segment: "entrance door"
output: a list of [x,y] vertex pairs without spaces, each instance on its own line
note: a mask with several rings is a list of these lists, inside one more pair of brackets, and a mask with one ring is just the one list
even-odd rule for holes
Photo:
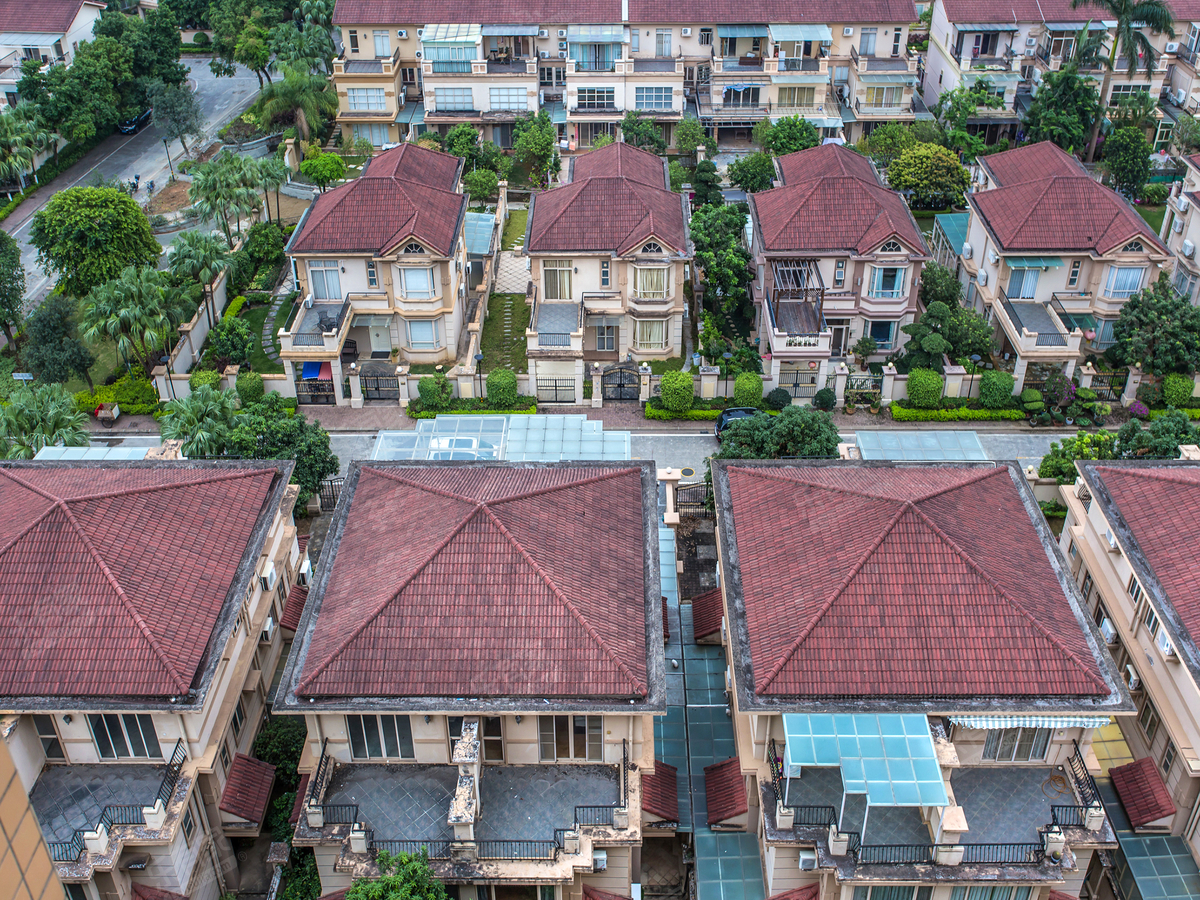
[[373,358],[385,358],[389,356],[392,348],[389,327],[386,325],[373,325],[369,327],[371,354]]
[[831,357],[836,358],[842,358],[846,355],[849,330],[848,324],[848,320],[842,320],[830,319],[826,323],[832,331],[831,348]]

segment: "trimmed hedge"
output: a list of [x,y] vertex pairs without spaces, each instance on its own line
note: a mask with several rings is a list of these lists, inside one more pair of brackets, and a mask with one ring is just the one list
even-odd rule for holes
[[914,368],[909,373],[907,388],[909,402],[915,407],[923,409],[936,409],[940,404],[943,394],[943,381],[942,376],[930,369]]
[[511,369],[503,368],[496,368],[486,376],[486,393],[489,400],[494,406],[508,408],[517,407],[519,394],[516,374]]
[[[1200,409],[1196,408],[1181,408],[1177,410],[1186,414],[1190,420],[1200,420]],[[1158,409],[1149,411],[1149,418],[1152,420],[1166,415],[1172,410],[1162,409]]]
[[208,386],[218,390],[222,376],[221,373],[214,369],[195,369],[188,378],[189,389],[194,392],[202,386]]
[[672,420],[709,421],[716,420],[724,410],[720,409],[691,409],[678,413],[666,409],[651,407],[648,401],[644,411],[645,417],[651,420]]
[[1012,392],[1014,385],[1014,378],[1011,374],[998,370],[988,370],[981,376],[980,385],[980,401],[982,406],[988,409],[1002,409],[1011,407],[1013,401]]
[[111,385],[98,385],[94,392],[82,391],[75,394],[74,399],[77,408],[90,414],[102,403],[117,403],[122,415],[144,415],[153,414],[159,407],[158,393],[152,382],[134,377],[127,374]]
[[737,406],[747,407],[756,406],[761,406],[763,402],[763,380],[761,376],[752,372],[743,372],[738,374],[735,380],[734,395],[734,400]]
[[452,409],[438,412],[432,411],[413,411],[413,404],[418,401],[414,401],[409,405],[408,412],[409,417],[416,419],[432,419],[440,415],[467,415],[471,414],[482,415],[490,415],[537,414],[536,402],[526,409],[509,409],[499,410],[477,409]]
[[228,305],[221,318],[228,319],[236,318],[242,308],[247,302],[247,296],[239,295],[234,298]]
[[1194,380],[1192,376],[1175,373],[1168,373],[1163,380],[1163,402],[1169,406],[1184,408],[1192,398],[1194,387]]
[[1022,420],[1026,417],[1023,411],[1012,409],[995,410],[962,408],[933,410],[908,408],[893,404],[889,407],[894,421],[970,421],[993,420]]
[[673,371],[668,371],[661,376],[660,390],[663,406],[673,414],[681,414],[686,412],[694,406],[694,380],[691,372]]

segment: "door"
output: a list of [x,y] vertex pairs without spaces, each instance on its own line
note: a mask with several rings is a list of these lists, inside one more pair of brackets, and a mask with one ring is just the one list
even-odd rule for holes
[[385,324],[374,324],[369,328],[371,352],[372,358],[385,358],[389,356],[392,347],[389,327]]
[[836,358],[841,358],[845,356],[847,351],[847,344],[849,329],[848,324],[848,320],[827,320],[827,324],[830,328],[832,332],[831,347],[831,357]]
[[602,374],[602,391],[604,400],[638,400],[640,392],[640,378],[638,367],[631,363],[607,367]]

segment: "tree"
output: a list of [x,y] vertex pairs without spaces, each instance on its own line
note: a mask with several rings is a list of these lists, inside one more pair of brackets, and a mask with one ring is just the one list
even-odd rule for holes
[[1157,376],[1172,372],[1190,373],[1200,368],[1200,310],[1175,292],[1165,272],[1154,284],[1131,296],[1122,307],[1113,328],[1114,354]]
[[272,716],[263,726],[255,738],[252,750],[254,757],[276,767],[276,778],[286,789],[295,790],[300,780],[297,769],[304,747],[307,735],[304,719],[298,716]]
[[702,146],[711,154],[716,152],[717,145],[715,140],[707,135],[703,126],[697,118],[684,118],[675,127],[675,146],[680,154],[686,156],[695,156],[698,148]]
[[635,109],[627,110],[620,125],[621,133],[625,141],[633,146],[648,150],[661,155],[666,152],[666,142],[663,137],[660,127],[651,119],[643,117],[641,111]]
[[103,36],[80,43],[70,67],[59,65],[51,66],[43,80],[33,81],[23,89],[30,92],[21,96],[38,103],[45,118],[56,124],[63,135],[73,142],[83,143],[116,126],[131,104],[122,91],[122,86],[133,91],[133,50],[114,38]]
[[837,458],[838,432],[828,414],[810,406],[789,406],[773,417],[762,414],[732,422],[722,434],[722,443],[714,458],[725,459],[777,459],[782,457]]
[[254,347],[254,337],[251,333],[247,320],[239,317],[223,317],[210,332],[208,338],[208,348],[220,372],[230,365],[245,365]]
[[176,277],[196,282],[202,289],[211,328],[216,322],[215,310],[212,309],[211,284],[222,273],[228,271],[231,264],[229,245],[214,234],[196,231],[180,233],[172,243],[168,270]]
[[141,267],[155,264],[163,251],[151,233],[148,217],[128,194],[109,188],[73,187],[54,194],[46,206],[35,214],[30,232],[30,242],[38,251],[38,261],[47,275],[58,274],[58,288],[73,296],[84,296],[97,286],[115,278],[128,266]]
[[127,105],[135,105],[145,97],[139,95],[145,85],[158,81],[174,85],[182,84],[187,76],[187,67],[179,62],[181,51],[181,36],[177,17],[170,5],[164,4],[157,9],[147,12],[144,18],[109,8],[94,25],[93,34],[97,37],[111,38],[131,50],[131,78],[133,85],[121,86]]
[[487,200],[495,196],[498,190],[498,179],[496,173],[486,169],[478,169],[463,176],[463,184],[466,191],[473,199],[482,201]]
[[148,91],[153,113],[153,123],[169,141],[179,140],[185,153],[189,152],[186,143],[188,137],[199,139],[204,134],[205,116],[194,93],[186,85],[169,85],[159,82],[152,86]]
[[614,143],[613,135],[605,133],[594,139],[592,143],[592,150],[600,149]]
[[910,205],[916,208],[933,209],[943,209],[964,204],[965,193],[969,185],[969,174],[950,150],[933,144],[919,144],[901,153],[888,167],[887,178],[890,187],[899,191],[911,191]]
[[985,145],[983,139],[966,131],[969,121],[977,116],[979,107],[999,109],[1003,107],[1003,96],[996,94],[988,78],[980,78],[969,87],[963,85],[942,93],[932,111],[939,122],[946,130],[946,140],[949,147],[960,151],[965,159],[971,160],[982,151]]
[[1186,413],[1171,408],[1167,414],[1154,419],[1145,428],[1135,419],[1128,420],[1118,431],[1115,449],[1115,457],[1126,459],[1178,459],[1181,445],[1200,443],[1200,432],[1191,423]]
[[15,240],[7,232],[0,232],[0,326],[10,346],[14,342],[13,329],[20,325],[24,317],[24,299],[26,279],[25,272],[20,257],[20,250]]
[[163,439],[184,441],[182,450],[186,456],[218,456],[226,451],[229,433],[233,425],[236,407],[236,393],[232,390],[218,390],[204,384],[187,397],[175,399],[166,403],[165,412],[160,421],[160,428]]
[[821,142],[821,137],[812,123],[799,116],[789,116],[778,120],[771,128],[765,148],[773,155],[780,156],[818,146]]
[[961,305],[963,294],[963,288],[954,271],[936,262],[927,262],[921,270],[921,282],[918,295],[922,305],[927,308],[935,302],[940,302],[951,309]]
[[0,182],[18,182],[21,188],[25,188],[24,173],[33,166],[34,148],[29,131],[24,122],[12,111],[0,112]]
[[977,355],[983,356],[991,352],[993,330],[982,316],[970,308],[955,306],[937,300],[930,303],[917,321],[900,329],[910,337],[904,346],[903,359],[907,367],[929,369],[939,373],[943,372],[943,354],[955,359]]
[[57,292],[47,297],[30,315],[24,325],[25,342],[22,349],[22,361],[42,383],[63,383],[74,377],[81,377],[87,382],[89,389],[93,388],[89,370],[95,363],[95,357],[79,339],[74,321],[77,308],[74,299]]
[[272,54],[270,44],[270,36],[266,30],[254,23],[250,23],[243,29],[236,42],[233,54],[234,61],[254,72],[259,80],[260,90],[264,87],[264,76],[267,83],[271,83],[270,72]]
[[741,240],[747,215],[742,207],[734,205],[703,205],[696,208],[690,220],[690,232],[696,249],[695,260],[704,273],[704,280],[708,294],[728,308],[736,307],[744,298],[746,286],[751,282],[750,257]]
[[474,160],[478,149],[480,136],[479,130],[469,123],[462,122],[450,129],[445,138],[445,152],[465,159],[468,163]]
[[285,69],[283,78],[267,85],[255,105],[265,124],[269,124],[288,116],[292,117],[301,138],[306,141],[311,139],[314,127],[323,127],[324,120],[336,113],[338,106],[337,95],[330,82],[320,76]]
[[[1108,96],[1113,72],[1119,55],[1127,60],[1126,74],[1131,81],[1135,75],[1140,61],[1143,62],[1147,78],[1150,78],[1156,67],[1158,56],[1149,33],[1164,32],[1170,39],[1175,36],[1172,13],[1166,0],[1071,0],[1072,9],[1090,5],[1101,10],[1100,19],[1116,22],[1115,32],[1104,73],[1100,94],[1102,98]],[[1094,159],[1100,130],[1100,118],[1093,125],[1087,156],[1088,163]]]
[[535,184],[542,186],[547,185],[556,154],[558,137],[557,130],[551,121],[547,112],[543,109],[536,114],[530,113],[518,118],[514,124],[514,155],[518,162],[526,165]]
[[1081,151],[1085,145],[1090,130],[1101,114],[1100,99],[1093,79],[1080,75],[1077,63],[1067,62],[1059,71],[1045,74],[1028,112],[1025,125],[1027,138],[1030,142],[1050,141],[1070,153]]
[[1178,110],[1176,125],[1172,132],[1172,141],[1181,152],[1189,154],[1200,150],[1200,121],[1189,114]]
[[1143,90],[1121,99],[1110,116],[1113,126],[1118,129],[1130,127],[1145,131],[1151,124],[1156,124],[1155,113],[1158,109],[1158,102],[1150,96],[1148,91]]
[[31,459],[46,446],[87,447],[90,439],[87,426],[87,413],[77,409],[72,396],[59,384],[43,384],[32,387],[22,387],[11,395],[7,404],[0,411],[0,448],[7,459]]
[[731,183],[748,193],[754,193],[770,189],[775,172],[773,159],[770,154],[765,152],[756,152],[730,163],[727,172]]
[[210,62],[210,68],[217,77],[231,77],[236,70],[236,53],[239,41],[245,31],[252,28],[270,31],[278,24],[291,16],[292,5],[280,0],[212,0],[208,13],[208,21],[213,33],[213,58]]
[[346,900],[447,900],[447,895],[442,883],[435,878],[429,866],[426,854],[423,849],[420,855],[403,853],[393,856],[385,852],[379,852],[377,860],[380,877],[372,879],[358,877],[346,892]]
[[270,392],[258,403],[244,410],[238,417],[229,441],[231,450],[248,458],[296,460],[292,481],[301,487],[297,503],[303,506],[319,488],[321,480],[336,473],[339,467],[337,456],[330,449],[328,433],[316,422],[309,423],[298,410],[291,416],[280,393]]
[[905,151],[917,144],[917,139],[910,128],[899,122],[888,122],[881,125],[859,140],[855,148],[859,152],[871,158],[885,170],[895,158]]
[[1134,127],[1124,127],[1116,130],[1106,141],[1104,147],[1104,164],[1111,176],[1116,190],[1131,200],[1139,196],[1150,175],[1151,167],[1150,157],[1153,149],[1142,130]]
[[188,192],[191,203],[203,216],[221,222],[229,246],[234,243],[229,222],[230,213],[236,216],[239,229],[241,216],[253,213],[258,207],[258,190],[262,185],[261,168],[256,161],[235,155],[224,150],[210,161],[192,170],[192,182]]
[[313,156],[305,159],[300,165],[301,172],[314,183],[318,186],[321,192],[325,191],[329,184],[344,178],[346,173],[346,163],[339,154],[321,152]]
[[177,294],[170,290],[164,274],[154,269],[129,266],[116,278],[94,288],[82,302],[80,324],[83,339],[93,343],[107,340],[114,343],[123,360],[139,362],[147,372],[151,370],[160,355],[166,348],[169,335],[181,319],[182,312]]
[[714,205],[719,206],[724,204],[724,198],[721,188],[721,178],[713,161],[705,159],[697,163],[692,178],[694,196],[693,201],[696,207],[707,205]]
[[264,192],[264,205],[267,205],[267,191],[274,191],[276,198],[276,220],[280,220],[280,209],[279,190],[282,185],[288,182],[291,172],[290,168],[279,158],[272,155],[259,161],[260,186]]

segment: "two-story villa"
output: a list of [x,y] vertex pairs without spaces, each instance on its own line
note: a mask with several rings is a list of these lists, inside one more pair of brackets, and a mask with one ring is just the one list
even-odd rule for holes
[[7,462],[0,466],[0,501],[6,513],[0,560],[0,648],[0,730],[69,900],[108,900],[185,895],[195,900],[213,900],[238,886],[238,863],[230,839],[257,836],[264,822],[275,769],[249,757],[283,643],[277,625],[302,561],[291,513],[297,489],[287,485],[292,462],[195,462],[158,459],[134,462]]
[[771,353],[770,374],[796,398],[810,398],[830,379],[830,361],[845,358],[856,341],[864,335],[875,338],[880,359],[903,345],[902,325],[912,322],[918,310],[918,285],[922,267],[931,255],[904,199],[884,185],[869,159],[838,144],[828,144],[776,159],[776,171],[781,186],[748,196],[751,218],[750,248],[758,274],[753,284],[760,348]]
[[281,330],[281,357],[288,375],[295,380],[299,402],[347,404],[350,399],[343,383],[352,365],[365,376],[394,379],[396,361],[425,363],[452,362],[467,310],[467,249],[464,235],[468,198],[458,191],[463,159],[407,143],[372,157],[359,179],[318,195],[304,214],[285,250],[291,259],[303,305],[289,329]]
[[[1060,369],[1070,376],[1082,354],[1103,352],[1112,342],[1112,327],[1127,298],[1156,281],[1161,270],[1169,265],[1169,253],[1141,216],[1120,196],[1093,180],[1078,161],[1048,141],[980,158],[968,204],[967,239],[959,249],[968,301],[995,323],[1001,357],[1013,362],[1017,393],[1025,386],[1040,387],[1051,369]],[[958,231],[951,223],[941,225],[943,232]]]
[[596,889],[629,898],[643,835],[643,779],[655,771],[653,717],[666,712],[655,471],[652,463],[375,463],[352,463],[274,706],[276,712],[305,715],[309,734],[300,768],[309,774],[293,843],[314,848],[324,892],[345,888],[354,876],[374,874],[374,853],[427,850],[435,875],[460,899],[536,896],[540,900],[578,900]]
[[564,185],[536,195],[531,199],[524,250],[529,259],[533,309],[527,339],[531,377],[583,378],[584,364],[609,365],[631,356],[636,361],[681,355],[685,270],[694,253],[688,232],[687,198],[670,191],[665,159],[621,141],[568,160]]
[[22,76],[21,65],[25,60],[40,60],[43,65],[69,65],[80,42],[91,40],[94,25],[107,5],[100,0],[41,0],[33,4],[9,3],[0,8],[0,91],[4,94],[7,107],[19,103],[16,87]]
[[1020,467],[1013,463],[968,465],[713,460],[723,629],[737,755],[705,772],[710,827],[743,827],[759,839],[768,895],[802,890],[805,897],[868,900],[1042,900],[1093,892],[1104,878],[1098,856],[1116,843],[1093,777],[1092,732],[1116,713],[1132,713],[1130,697],[1081,598]]

